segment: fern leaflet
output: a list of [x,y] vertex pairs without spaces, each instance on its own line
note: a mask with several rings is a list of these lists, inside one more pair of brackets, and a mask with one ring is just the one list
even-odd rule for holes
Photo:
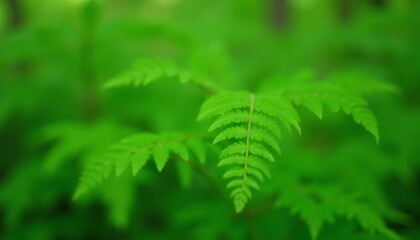
[[240,92],[224,92],[216,95],[207,100],[203,105],[199,114],[198,120],[202,120],[215,117],[216,119],[208,131],[220,130],[215,138],[213,143],[228,142],[227,146],[222,152],[218,166],[228,166],[228,168],[222,177],[229,179],[227,186],[228,189],[232,189],[231,196],[233,199],[236,212],[241,212],[252,197],[251,189],[260,190],[260,182],[264,181],[264,177],[271,177],[267,162],[274,162],[275,158],[273,153],[280,153],[280,148],[278,145],[278,141],[281,136],[280,129],[280,122],[288,128],[293,126],[300,132],[299,123],[299,118],[293,107],[286,101],[267,95],[263,95],[257,96],[252,93]]
[[325,222],[334,223],[336,217],[343,217],[352,220],[356,220],[364,230],[384,236],[390,239],[399,240],[400,238],[395,232],[388,228],[380,215],[366,203],[360,200],[357,194],[353,194],[349,193],[343,189],[338,185],[325,185],[311,184],[304,186],[291,179],[283,178],[278,182],[282,184],[281,198],[277,202],[277,206],[286,206],[290,208],[293,213],[300,216],[308,225],[312,239],[317,239],[322,227]]
[[104,179],[108,177],[114,170],[117,177],[124,173],[131,165],[132,174],[135,175],[142,169],[150,158],[153,158],[159,173],[163,170],[172,153],[178,155],[182,160],[187,161],[190,159],[189,151],[193,152],[201,162],[205,162],[205,153],[203,143],[198,139],[191,135],[185,135],[168,133],[159,135],[155,134],[147,134],[145,133],[126,138],[115,144],[110,147],[108,152],[103,157],[91,162],[87,163],[80,178],[79,183],[74,196],[75,199],[84,194]]
[[[341,109],[347,114],[352,115],[355,121],[365,127],[375,138],[378,143],[379,137],[377,122],[375,117],[371,111],[367,106],[367,101],[363,98],[363,94],[378,92],[397,92],[395,86],[364,75],[347,73],[345,74],[335,74],[325,81],[321,82],[310,82],[298,83],[283,89],[285,96],[298,105],[302,105],[322,119],[323,114],[323,105],[326,105],[332,112],[337,112]],[[306,77],[312,78],[314,76],[310,75]]]
[[129,70],[110,80],[103,86],[106,88],[112,88],[130,85],[137,86],[145,86],[153,82],[166,78],[177,78],[182,84],[191,83],[208,92],[214,92],[220,90],[220,86],[211,81],[210,81],[196,73],[188,70],[181,69],[172,61],[164,59],[143,59],[135,62]]

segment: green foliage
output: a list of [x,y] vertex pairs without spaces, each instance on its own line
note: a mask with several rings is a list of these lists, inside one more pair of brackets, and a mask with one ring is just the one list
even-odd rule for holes
[[[275,91],[259,94],[238,91],[222,92],[212,96],[202,104],[198,117],[199,121],[216,118],[208,131],[219,131],[212,144],[226,143],[220,155],[220,160],[217,166],[226,168],[222,178],[228,179],[227,188],[231,190],[231,197],[237,213],[242,212],[252,196],[252,190],[260,190],[262,181],[271,177],[269,161],[273,163],[281,152],[279,141],[282,135],[281,128],[283,127],[289,130],[293,127],[301,134],[300,119],[293,104],[304,106],[322,119],[324,104],[334,113],[341,109],[347,114],[351,114],[356,122],[365,127],[379,142],[379,137],[376,119],[367,107],[367,101],[363,98],[365,94],[384,91],[396,92],[394,86],[360,74],[347,74],[337,74],[319,83],[311,74],[301,75],[290,85],[279,88]],[[189,148],[200,156],[205,155],[202,143],[198,141],[190,141],[195,137],[169,134],[143,134],[124,139],[111,147],[104,157],[86,164],[74,197],[77,198],[92,188],[115,171],[117,177],[126,171],[130,165],[134,176],[152,156],[158,171],[162,171],[170,157],[170,153],[174,153],[187,162],[189,158]],[[312,238],[317,238],[323,222],[332,222],[335,215],[358,220],[364,229],[381,233],[393,239],[398,239],[397,235],[386,227],[380,217],[363,205],[346,205],[346,198],[337,200],[336,205],[325,203],[319,206],[312,201],[313,193],[290,196],[282,200],[291,206],[293,211],[298,212],[303,219],[308,222]],[[112,87],[134,83],[134,85],[142,84],[146,85],[162,76],[174,76],[176,71],[170,63],[143,60],[137,68],[109,82],[106,86]],[[191,184],[191,169],[178,163],[177,167],[182,185],[187,186]],[[185,73],[178,73],[182,83],[187,82]],[[281,186],[286,189],[295,189],[291,186]],[[324,189],[315,189],[321,194]],[[325,196],[314,196],[321,199]]]
[[401,239],[396,233],[387,227],[379,213],[372,209],[370,205],[365,203],[355,194],[350,194],[339,185],[316,185],[304,186],[296,182],[292,182],[286,178],[280,184],[282,187],[282,198],[276,203],[279,207],[286,206],[290,208],[293,213],[299,215],[308,225],[312,239],[317,239],[324,223],[333,223],[337,217],[343,217],[348,219],[357,221],[363,229],[372,233],[377,233],[390,239]]
[[377,122],[373,114],[367,107],[367,103],[362,94],[378,92],[396,92],[396,88],[392,85],[371,77],[361,74],[349,73],[345,74],[341,73],[332,76],[324,81],[318,82],[313,81],[313,76],[309,75],[305,75],[298,77],[296,83],[289,88],[285,88],[284,94],[295,103],[305,107],[321,118],[323,114],[323,105],[327,106],[331,111],[336,112],[341,109],[347,114],[352,115],[355,121],[363,126],[375,137],[377,142],[379,141],[379,136]]
[[218,166],[230,166],[222,177],[231,179],[226,187],[233,188],[231,195],[234,200],[236,211],[241,212],[252,195],[251,188],[259,190],[260,186],[257,181],[263,181],[263,175],[270,177],[269,168],[267,161],[275,161],[273,151],[280,154],[280,148],[277,141],[281,136],[279,123],[283,124],[289,131],[292,125],[300,134],[299,117],[289,100],[299,105],[303,105],[322,119],[322,108],[323,104],[327,105],[334,113],[342,108],[345,113],[353,115],[356,122],[361,124],[379,140],[376,120],[371,111],[366,107],[367,103],[360,94],[386,90],[390,91],[394,90],[394,86],[378,81],[367,81],[365,86],[361,81],[355,86],[349,82],[354,79],[360,79],[358,75],[337,75],[319,84],[306,81],[283,88],[280,92],[262,95],[236,92],[218,94],[206,101],[201,108],[198,119],[202,120],[213,117],[218,117],[208,131],[212,131],[222,128],[221,132],[214,138],[213,144],[229,140],[233,140],[222,152]]
[[130,214],[133,209],[134,205],[133,201],[135,196],[135,183],[132,177],[127,174],[127,175],[116,178],[110,178],[109,181],[104,182],[105,184],[101,189],[101,196],[105,203],[109,209],[109,217],[112,222],[118,227],[123,229],[129,226]]
[[198,119],[203,120],[212,117],[218,117],[211,127],[211,131],[222,127],[222,131],[214,139],[213,143],[217,143],[228,140],[235,140],[222,151],[218,166],[230,166],[222,177],[230,179],[227,187],[233,189],[231,195],[234,200],[236,212],[241,212],[250,198],[252,198],[251,189],[259,190],[260,188],[258,181],[263,181],[265,176],[270,177],[268,161],[274,162],[274,158],[273,154],[280,153],[280,148],[278,145],[278,139],[281,135],[279,126],[276,120],[282,120],[283,124],[290,128],[291,124],[299,130],[297,113],[293,109],[288,102],[277,100],[269,96],[257,96],[253,94],[243,93],[221,93],[211,98],[203,104]]
[[79,184],[74,195],[75,199],[81,196],[100,182],[114,172],[117,177],[124,173],[129,167],[132,171],[132,175],[136,175],[145,165],[150,158],[153,158],[158,171],[161,172],[170,158],[171,154],[176,154],[181,161],[190,161],[190,152],[196,153],[196,158],[203,164],[205,160],[205,154],[203,144],[198,138],[193,135],[172,134],[168,133],[159,135],[145,133],[126,138],[115,144],[110,146],[109,150],[102,158],[94,159],[86,164],[80,178]]
[[[10,0],[0,2],[0,180],[0,239],[247,239],[334,240],[419,239],[420,193],[418,189],[420,121],[419,74],[420,65],[419,2],[406,0],[361,1],[215,0],[210,3],[201,0],[39,1]],[[368,137],[364,128],[374,137],[376,142]]]
[[60,168],[68,161],[75,157],[83,151],[86,157],[83,161],[88,161],[87,159],[101,152],[111,143],[129,131],[131,131],[125,127],[116,125],[108,121],[104,121],[91,125],[80,124],[71,122],[53,124],[43,129],[42,134],[43,140],[48,142],[55,141],[55,146],[46,156],[42,166],[43,171],[47,175],[55,175]]
[[143,85],[145,86],[155,81],[166,78],[177,78],[182,84],[189,83],[196,85],[206,91],[210,91],[211,92],[219,90],[220,87],[203,77],[196,73],[186,70],[180,69],[173,61],[161,59],[143,59],[145,60],[140,60],[134,63],[130,70],[107,82],[104,87],[107,88],[113,88],[121,86],[130,85],[138,86]]

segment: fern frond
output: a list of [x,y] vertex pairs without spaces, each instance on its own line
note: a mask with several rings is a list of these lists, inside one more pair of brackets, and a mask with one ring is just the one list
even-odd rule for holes
[[214,96],[207,100],[202,106],[198,119],[203,120],[210,118],[216,118],[215,122],[211,125],[209,131],[220,130],[212,143],[227,142],[227,147],[222,150],[218,166],[224,166],[228,169],[224,173],[223,177],[229,180],[226,188],[231,189],[231,195],[233,199],[236,212],[241,212],[249,200],[252,196],[251,189],[260,190],[260,183],[264,181],[264,176],[270,177],[268,162],[274,162],[275,158],[273,153],[280,153],[280,148],[278,145],[278,141],[281,135],[279,123],[281,122],[285,127],[290,129],[292,125],[300,132],[298,115],[290,104],[278,98],[266,95],[256,96],[255,94],[243,92],[225,92]]
[[337,217],[343,217],[352,220],[356,220],[364,230],[384,236],[390,239],[399,240],[400,238],[396,233],[387,227],[381,216],[366,203],[359,200],[356,194],[350,194],[342,189],[337,185],[313,185],[304,186],[290,179],[283,179],[278,182],[282,184],[282,197],[278,199],[277,206],[288,206],[293,213],[300,216],[308,225],[312,239],[317,239],[321,229],[324,223],[333,223]]
[[336,112],[342,110],[347,114],[352,116],[356,123],[360,124],[375,137],[376,141],[379,141],[379,136],[376,118],[368,107],[367,101],[363,97],[364,94],[376,92],[397,92],[396,87],[390,84],[365,75],[347,73],[345,74],[337,74],[332,76],[324,82],[316,83],[312,83],[298,84],[284,89],[285,95],[292,100],[295,104],[303,106],[321,118],[323,114],[323,105],[327,106],[331,111]]
[[359,94],[370,94],[379,92],[398,93],[399,89],[393,84],[384,81],[372,75],[366,73],[358,72],[340,72],[334,74],[327,79],[329,83],[336,86],[341,89],[345,89],[352,92]]
[[104,148],[127,133],[131,131],[130,129],[105,121],[101,121],[87,125],[74,122],[66,122],[53,124],[49,125],[42,130],[43,138],[47,141],[54,141],[56,142],[54,146],[45,157],[43,168],[44,173],[51,176],[57,172],[62,167],[76,156],[81,156],[81,160],[83,161],[90,156],[103,151]]
[[123,139],[118,143],[111,146],[103,158],[99,158],[94,161],[89,162],[85,167],[80,178],[79,183],[74,196],[75,199],[88,191],[104,179],[108,177],[114,170],[116,176],[121,176],[131,165],[132,173],[134,176],[143,168],[149,159],[153,159],[159,172],[162,171],[172,154],[177,154],[183,161],[189,161],[190,157],[189,152],[193,152],[201,162],[205,162],[205,156],[204,147],[201,141],[191,135],[171,134],[150,134],[144,133]]
[[119,76],[108,81],[104,86],[106,88],[110,88],[131,85],[137,86],[149,84],[164,77],[172,77],[178,75],[182,84],[190,81],[189,73],[178,70],[173,62],[165,60],[159,59],[148,59],[146,60],[140,60],[136,62],[132,65],[131,69],[127,71]]
[[188,70],[182,69],[176,65],[173,61],[165,59],[155,58],[157,59],[143,59],[136,62],[132,65],[130,69],[118,76],[108,81],[104,86],[106,88],[112,88],[131,85],[134,86],[145,86],[156,81],[167,78],[177,78],[181,84],[192,83],[209,92],[215,92],[220,90],[220,86],[211,81],[210,81],[196,73],[194,73]]

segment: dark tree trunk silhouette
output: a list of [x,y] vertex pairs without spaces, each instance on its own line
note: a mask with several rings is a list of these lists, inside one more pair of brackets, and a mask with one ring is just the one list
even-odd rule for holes
[[7,6],[9,10],[9,29],[14,29],[19,28],[23,23],[24,14],[23,16],[22,6],[20,0],[6,0],[7,2]]
[[287,0],[272,0],[269,5],[269,9],[267,10],[271,13],[268,15],[270,18],[270,22],[275,28],[280,30],[282,29],[286,29],[290,22],[290,17],[291,11],[290,6]]

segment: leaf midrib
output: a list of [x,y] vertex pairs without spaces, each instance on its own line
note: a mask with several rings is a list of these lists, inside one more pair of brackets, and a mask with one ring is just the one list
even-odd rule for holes
[[244,195],[245,193],[245,188],[247,177],[247,171],[249,156],[250,150],[249,152],[250,145],[250,141],[251,129],[253,113],[254,109],[255,100],[255,96],[252,92],[250,95],[250,111],[248,121],[247,131],[246,144],[246,149],[243,174],[243,179],[241,191],[241,195]]

